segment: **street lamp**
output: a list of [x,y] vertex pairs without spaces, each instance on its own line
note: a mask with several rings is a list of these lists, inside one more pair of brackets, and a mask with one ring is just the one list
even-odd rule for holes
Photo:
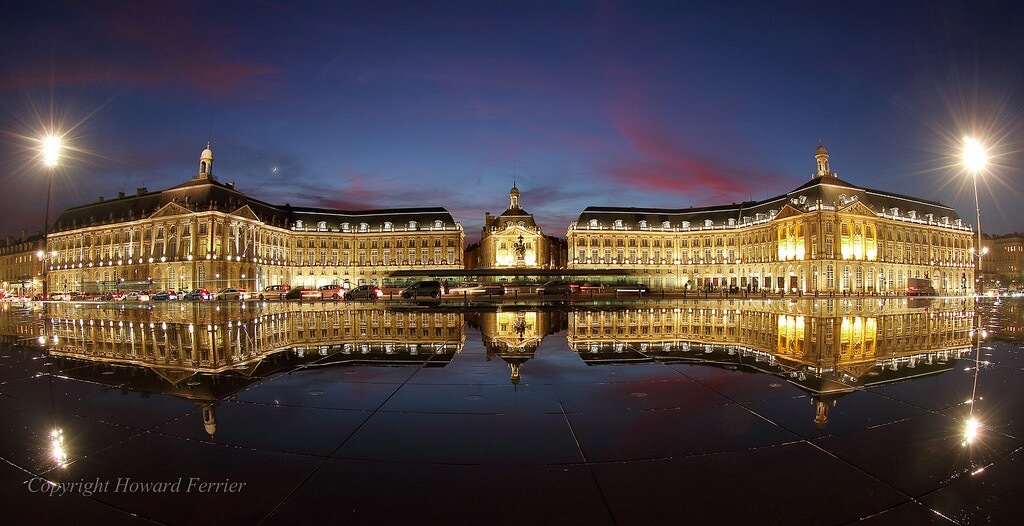
[[976,139],[964,136],[963,163],[966,169],[972,173],[977,217],[977,245],[976,254],[977,258],[976,281],[981,278],[981,259],[984,252],[982,248],[982,239],[980,205],[978,189],[978,177],[980,172],[984,169],[987,159],[986,153],[983,146]]
[[[47,194],[42,238],[43,248],[41,252],[45,255],[48,250],[48,220],[53,177],[53,171],[58,162],[61,146],[61,137],[56,135],[49,135],[41,140],[43,160],[48,169],[48,174]],[[48,280],[46,262],[43,258],[43,271],[42,275],[43,279],[43,299],[49,299],[48,292]]]

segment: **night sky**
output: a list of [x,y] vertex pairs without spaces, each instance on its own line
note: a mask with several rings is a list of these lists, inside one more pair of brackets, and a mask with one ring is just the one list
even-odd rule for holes
[[101,2],[7,2],[0,27],[0,156],[5,197],[0,205],[0,236],[43,230],[47,172],[39,154],[39,138],[50,128],[63,134],[66,147],[53,181],[50,221],[60,210],[144,187],[154,191],[180,184],[197,174],[199,154],[211,138],[215,156],[214,175],[248,195],[271,203],[349,209],[444,206],[463,224],[470,242],[478,238],[485,212],[502,213],[514,178],[522,193],[521,202],[548,234],[564,236],[569,223],[589,205],[684,208],[760,199],[790,191],[810,178],[819,137],[830,152],[833,170],[850,183],[951,204],[968,223],[976,223],[972,180],[959,163],[963,135],[978,136],[993,156],[980,182],[983,231],[998,234],[1024,230],[1021,171],[1024,160],[1024,2],[828,2],[498,2],[459,2]]

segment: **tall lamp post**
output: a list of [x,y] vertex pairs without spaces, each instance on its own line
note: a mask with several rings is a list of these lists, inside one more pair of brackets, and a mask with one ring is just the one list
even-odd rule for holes
[[48,291],[47,260],[49,256],[48,245],[48,227],[50,200],[52,189],[53,171],[57,165],[59,157],[61,145],[61,137],[56,135],[50,135],[42,139],[42,148],[43,160],[48,169],[48,181],[42,240],[43,245],[41,258],[43,266],[42,279],[43,277],[43,299],[49,300]]
[[[969,137],[964,137],[963,164],[972,173],[977,215],[977,240],[978,244],[976,249],[977,265],[976,284],[980,278],[983,251],[982,242],[980,204],[978,190],[978,176],[985,166],[987,158],[984,148],[977,140]],[[973,332],[977,339],[974,369],[974,380],[968,418],[965,423],[964,444],[970,444],[977,436],[980,425],[975,415],[975,406],[977,390],[978,374],[980,366],[980,347],[984,332],[982,328],[981,313],[975,300],[975,315],[977,319],[977,327]]]
[[976,253],[977,261],[976,276],[975,283],[981,278],[982,270],[982,256],[985,252],[982,247],[982,238],[980,206],[978,187],[978,177],[980,172],[984,169],[987,159],[986,153],[983,146],[976,139],[969,137],[964,137],[963,162],[964,166],[972,173],[977,217],[977,244]]

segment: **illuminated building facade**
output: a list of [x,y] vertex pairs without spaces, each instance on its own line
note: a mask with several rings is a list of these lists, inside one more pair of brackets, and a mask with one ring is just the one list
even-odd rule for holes
[[23,233],[19,238],[10,237],[0,242],[0,289],[5,295],[30,296],[41,292],[43,262],[40,259],[38,254],[42,249],[42,235],[27,236]]
[[1018,288],[1024,283],[1024,234],[1018,233],[983,238],[983,246],[989,250],[982,259],[982,268],[986,278],[997,282],[996,287]]
[[569,268],[581,270],[619,268],[629,271],[656,289],[677,290],[739,290],[796,293],[903,293],[907,278],[928,278],[940,294],[964,293],[974,282],[972,231],[950,207],[931,201],[858,187],[843,180],[831,171],[828,151],[819,144],[815,154],[817,169],[809,182],[785,194],[761,201],[699,208],[671,209],[612,207],[587,207],[570,226],[567,235]]
[[60,215],[46,241],[53,256],[47,262],[49,290],[97,292],[117,288],[187,289],[236,287],[257,291],[268,285],[285,284],[312,287],[330,284],[386,284],[386,277],[394,270],[462,269],[463,228],[448,211],[440,207],[355,211],[279,206],[249,198],[234,188],[234,182],[219,183],[213,175],[213,153],[208,144],[200,156],[199,173],[189,181],[167,190],[152,192],[140,187],[135,193],[68,209]]
[[485,220],[479,244],[469,249],[470,254],[467,258],[475,268],[486,269],[544,268],[564,268],[564,241],[544,234],[532,215],[519,206],[520,191],[514,184],[509,193],[509,208],[498,216],[492,216],[489,212],[485,214]]

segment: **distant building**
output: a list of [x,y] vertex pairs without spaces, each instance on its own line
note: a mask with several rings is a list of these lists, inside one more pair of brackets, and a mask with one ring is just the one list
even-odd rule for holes
[[629,271],[654,288],[673,290],[719,290],[723,288],[790,293],[903,293],[907,278],[928,278],[939,293],[961,293],[972,288],[974,273],[971,230],[950,207],[937,202],[859,187],[841,179],[831,171],[828,151],[820,144],[815,153],[817,169],[809,182],[785,194],[764,200],[700,208],[666,209],[622,207],[587,207],[569,227],[567,238],[571,270],[622,268]]
[[533,215],[525,211],[520,205],[520,192],[514,183],[509,194],[509,207],[497,217],[485,212],[485,220],[479,243],[469,248],[467,259],[473,266],[469,268],[490,269],[556,269],[565,267],[565,241],[552,236],[546,236],[536,222]]
[[0,281],[0,289],[4,295],[25,296],[32,296],[38,293],[42,293],[42,279],[43,261],[39,256],[39,252],[43,249],[42,236],[38,234],[29,236],[24,231],[19,238],[11,237],[0,241]]
[[198,174],[188,181],[167,190],[152,192],[140,187],[133,195],[124,195],[68,209],[59,216],[47,239],[48,251],[55,253],[47,262],[49,290],[98,292],[122,288],[178,289],[238,287],[255,292],[275,283],[308,286],[373,283],[384,284],[393,270],[462,269],[463,228],[448,211],[440,207],[353,211],[274,205],[253,199],[236,190],[233,182],[219,183],[213,173],[213,153],[208,144],[201,155]]
[[1011,233],[1003,235],[990,237],[984,235],[983,242],[983,247],[989,249],[982,259],[982,268],[985,279],[996,282],[993,286],[1010,287],[1015,288],[1024,285],[1024,233]]

